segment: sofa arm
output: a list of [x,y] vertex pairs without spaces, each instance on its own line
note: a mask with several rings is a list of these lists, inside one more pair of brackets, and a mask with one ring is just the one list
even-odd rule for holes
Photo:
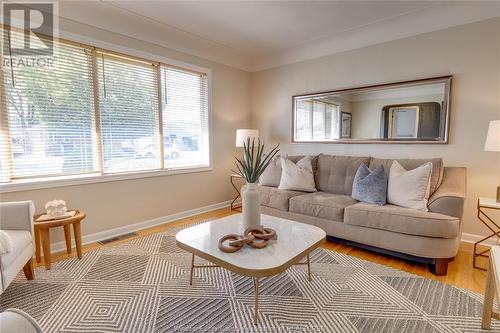
[[464,203],[466,196],[466,168],[460,167],[445,167],[444,170],[442,183],[433,195],[429,198],[428,205],[429,211],[455,217],[462,218]]
[[33,220],[35,209],[34,205],[32,201],[21,201],[19,202],[12,202],[0,203],[0,230],[23,230],[30,231],[33,235]]

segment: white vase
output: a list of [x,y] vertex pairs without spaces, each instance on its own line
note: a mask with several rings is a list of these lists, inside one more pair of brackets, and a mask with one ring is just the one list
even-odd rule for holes
[[242,190],[242,204],[243,222],[243,226],[245,230],[248,228],[256,228],[261,227],[260,201],[260,194],[257,183],[247,183]]

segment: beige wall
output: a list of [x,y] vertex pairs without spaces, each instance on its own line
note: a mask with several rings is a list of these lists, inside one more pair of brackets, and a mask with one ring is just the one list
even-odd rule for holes
[[[149,178],[36,190],[2,194],[1,201],[34,200],[38,211],[42,210],[46,201],[56,198],[65,199],[69,206],[84,209],[88,215],[81,229],[84,235],[164,216],[229,200],[235,196],[228,177],[233,166],[233,157],[236,152],[234,145],[235,129],[248,127],[250,118],[249,108],[250,78],[249,73],[187,55],[137,40],[67,21],[62,21],[61,28],[80,35],[165,57],[179,60],[212,69],[213,73],[212,99],[213,171]],[[62,240],[60,231],[55,231],[53,242]]]
[[[440,31],[368,47],[282,67],[258,72],[252,75],[252,88],[251,105],[253,126],[259,128],[264,139],[273,143],[281,142],[281,149],[291,154],[306,154],[325,153],[345,155],[370,155],[380,157],[442,157],[447,166],[466,166],[468,170],[468,196],[465,207],[464,232],[477,234],[485,233],[485,229],[479,226],[475,218],[475,204],[478,196],[494,197],[500,173],[500,153],[482,151],[489,120],[500,119],[500,18],[486,21]],[[290,144],[291,95],[382,83],[453,74],[450,145],[438,145],[328,144]]]

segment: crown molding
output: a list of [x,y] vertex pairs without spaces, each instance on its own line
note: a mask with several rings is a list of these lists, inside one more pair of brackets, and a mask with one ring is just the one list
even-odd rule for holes
[[500,1],[490,2],[447,2],[434,6],[362,27],[343,32],[338,34],[306,43],[270,54],[255,58],[251,68],[252,72],[264,70],[322,57],[363,47],[379,44],[409,37],[493,18],[500,17]]

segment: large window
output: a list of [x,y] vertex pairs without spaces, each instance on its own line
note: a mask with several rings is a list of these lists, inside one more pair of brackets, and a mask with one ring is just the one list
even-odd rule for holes
[[[0,75],[0,129],[0,182],[5,183],[20,179],[50,177],[84,174],[106,174],[209,166],[208,85],[206,73],[176,67],[65,41],[57,41],[57,51],[50,66],[13,66],[14,62],[2,60],[2,69]],[[12,44],[22,42],[23,33],[11,31]]]

